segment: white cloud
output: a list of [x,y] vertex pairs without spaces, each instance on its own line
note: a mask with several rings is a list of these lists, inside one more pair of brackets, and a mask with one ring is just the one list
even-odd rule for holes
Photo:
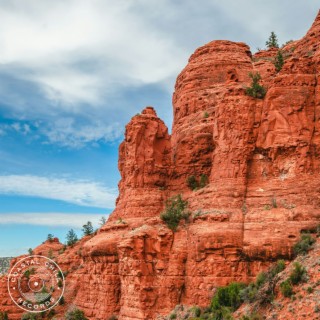
[[49,199],[60,200],[82,206],[86,206],[104,208],[113,208],[115,204],[115,200],[117,195],[117,191],[96,182],[77,180],[70,180],[27,175],[4,175],[0,177],[0,194],[11,195],[29,196]]
[[79,148],[82,147],[88,143],[101,141],[106,142],[113,141],[119,138],[123,134],[123,130],[122,126],[118,123],[114,123],[107,125],[100,121],[98,121],[93,125],[84,125],[80,128],[75,122],[73,118],[61,118],[63,119],[58,119],[53,123],[51,127],[43,128],[42,132],[46,134],[50,143],[57,143],[63,146],[75,148]]
[[[138,84],[158,82],[164,80],[169,76],[177,73],[180,64],[179,60],[186,55],[171,39],[148,23],[148,19],[143,19],[142,12],[134,11],[135,5],[127,1],[81,0],[53,1],[43,0],[40,6],[38,1],[32,0],[27,3],[13,0],[10,5],[3,5],[0,9],[0,19],[2,27],[0,31],[0,64],[18,66],[25,70],[16,76],[32,81],[40,86],[48,99],[74,105],[82,102],[95,104],[99,103],[107,90],[113,90],[112,86],[118,83]],[[86,66],[90,63],[97,66],[90,69]]]
[[[101,214],[60,213],[9,213],[11,214],[4,213],[0,213],[0,225],[15,224],[32,225],[39,226],[60,227],[81,228],[87,221],[91,221],[94,226],[97,227],[99,226],[99,222],[102,216]],[[104,216],[107,217],[107,215]]]

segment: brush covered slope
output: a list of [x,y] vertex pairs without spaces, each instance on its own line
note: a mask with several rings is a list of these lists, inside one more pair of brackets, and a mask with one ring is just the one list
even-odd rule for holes
[[[261,51],[252,56],[247,44],[228,41],[213,41],[196,50],[177,79],[173,96],[174,121],[171,135],[152,107],[146,107],[141,114],[134,116],[126,127],[125,138],[119,148],[119,167],[121,178],[116,208],[105,225],[95,235],[86,237],[63,252],[59,250],[54,253],[55,260],[67,274],[65,304],[57,308],[56,319],[64,319],[63,313],[73,305],[84,311],[87,319],[104,320],[114,315],[121,319],[156,319],[158,315],[168,314],[177,304],[207,306],[216,287],[235,281],[249,282],[279,258],[292,259],[292,247],[299,238],[300,232],[317,226],[320,214],[320,12],[311,28],[302,39],[286,45],[282,50],[286,62],[278,73],[274,64],[277,49]],[[179,194],[188,202],[189,220],[182,220],[175,233],[160,218],[166,200]],[[0,310],[9,312],[9,319],[20,319],[22,313],[10,302],[3,277],[0,281]],[[251,82],[250,74],[261,74],[261,84],[268,90],[262,99],[253,98],[245,93]]]

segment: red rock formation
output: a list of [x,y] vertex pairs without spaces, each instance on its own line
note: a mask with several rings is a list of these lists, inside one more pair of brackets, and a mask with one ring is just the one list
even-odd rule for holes
[[125,139],[119,147],[119,170],[121,174],[121,180],[119,184],[120,195],[117,201],[117,207],[109,220],[113,220],[121,218],[146,217],[153,217],[159,214],[159,210],[162,206],[164,199],[162,191],[167,187],[170,164],[170,138],[168,130],[163,121],[158,118],[155,111],[152,107],[148,107],[143,110],[141,114],[134,116],[126,127]]
[[[166,127],[150,106],[140,114],[132,118],[126,129],[125,139],[119,150],[120,193],[115,210],[108,221],[95,236],[83,238],[75,247],[56,254],[56,259],[64,271],[68,271],[66,297],[67,306],[57,308],[61,315],[69,304],[76,304],[91,319],[105,319],[116,313],[120,319],[155,319],[158,314],[166,314],[178,304],[206,306],[216,287],[234,280],[248,281],[278,257],[292,258],[292,244],[298,239],[300,231],[317,225],[320,215],[320,182],[319,178],[320,160],[320,90],[319,86],[320,50],[320,12],[316,21],[303,39],[287,45],[283,49],[286,59],[282,70],[277,74],[273,63],[277,50],[273,49],[260,52],[252,56],[247,45],[228,41],[214,41],[198,49],[191,57],[188,64],[178,77],[173,97],[174,119],[171,138]],[[188,223],[181,224],[175,234],[162,223],[159,215],[167,198],[181,192],[194,216]],[[255,99],[245,94],[245,88],[250,85],[249,72],[259,72],[268,91],[264,99]],[[199,190],[190,191],[186,183],[187,176],[194,175],[198,180],[201,174],[207,175],[209,184]]]

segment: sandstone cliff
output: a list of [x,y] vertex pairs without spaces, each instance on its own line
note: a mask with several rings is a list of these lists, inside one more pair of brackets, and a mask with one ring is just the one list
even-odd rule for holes
[[[174,121],[171,135],[152,107],[145,108],[140,115],[133,117],[126,128],[125,139],[119,149],[119,168],[121,175],[117,205],[108,222],[92,237],[87,237],[61,254],[55,253],[55,259],[67,274],[66,306],[61,306],[56,310],[62,314],[71,303],[83,310],[88,318],[101,320],[117,314],[120,319],[154,319],[160,314],[167,314],[178,304],[206,306],[216,287],[234,280],[249,281],[279,257],[290,259],[292,255],[292,245],[298,240],[301,230],[317,226],[320,215],[320,14],[305,37],[284,47],[285,64],[278,74],[272,62],[278,50],[271,49],[252,55],[247,44],[227,41],[213,41],[196,50],[177,79],[173,100]],[[179,193],[186,199],[193,214],[191,221],[180,225],[175,234],[159,219],[165,200]],[[255,99],[245,94],[245,89],[250,83],[249,72],[259,72],[268,91],[264,99]],[[19,319],[19,312],[6,296],[4,282],[0,282],[0,309],[9,311],[11,319]],[[209,183],[203,188],[191,192],[185,181],[191,174],[197,178],[206,174]]]

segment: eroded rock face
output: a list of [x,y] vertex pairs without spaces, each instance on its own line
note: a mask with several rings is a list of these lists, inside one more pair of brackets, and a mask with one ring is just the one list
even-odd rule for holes
[[[117,314],[120,319],[156,319],[157,315],[166,314],[178,304],[206,306],[217,287],[233,281],[249,281],[278,258],[291,259],[293,246],[302,230],[317,226],[320,215],[320,89],[319,85],[320,63],[320,13],[304,39],[286,45],[283,49],[285,64],[280,72],[276,72],[273,62],[277,49],[262,51],[252,56],[247,45],[228,41],[214,41],[198,49],[191,57],[188,64],[178,77],[173,98],[174,120],[171,137],[165,125],[157,116],[153,108],[148,107],[139,115],[132,118],[126,129],[125,139],[119,149],[120,192],[116,208],[108,221],[95,236],[83,238],[76,246],[56,255],[56,260],[68,274],[67,278],[66,305],[57,310],[62,315],[70,304],[76,304],[91,319],[101,320]],[[160,219],[165,199],[180,192],[187,201],[193,216],[188,223],[181,223],[176,234],[168,229]],[[245,95],[245,89],[250,83],[249,72],[259,72],[268,91],[264,99],[258,100]],[[185,181],[191,174],[198,178],[203,174],[208,177],[208,185],[196,191],[190,191]]]
[[109,220],[139,217],[154,217],[156,211],[159,215],[159,210],[162,206],[164,199],[162,191],[167,188],[171,160],[170,155],[171,151],[170,140],[168,130],[163,121],[158,118],[155,111],[152,107],[146,107],[141,114],[134,116],[126,127],[125,139],[119,147],[119,170],[121,174],[121,180],[119,184],[119,196],[116,209]]

